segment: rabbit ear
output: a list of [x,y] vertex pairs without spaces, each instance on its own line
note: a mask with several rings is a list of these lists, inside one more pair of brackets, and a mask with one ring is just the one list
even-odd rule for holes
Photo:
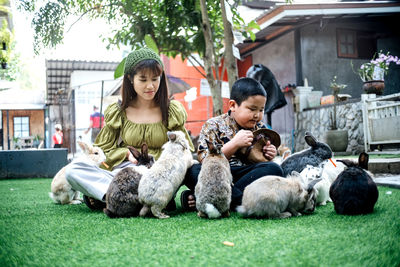
[[215,149],[214,142],[211,142],[206,139],[205,140],[209,151],[213,151]]
[[307,185],[307,192],[310,193],[315,185],[316,184],[322,180],[321,178],[313,180]]
[[341,162],[347,167],[352,167],[356,166],[356,163],[354,161],[346,159],[344,159],[338,160],[340,159],[336,160],[337,162]]
[[368,166],[369,156],[367,153],[363,152],[359,155],[358,164],[360,165],[358,166],[366,170],[368,170]]
[[90,152],[90,146],[84,142],[80,141],[77,141],[78,144],[84,153],[87,154]]
[[306,132],[305,139],[306,142],[309,146],[314,147],[316,146],[317,142],[316,138],[309,132]]
[[143,155],[146,157],[148,157],[148,147],[146,143],[143,143],[141,149],[142,156]]
[[175,133],[173,132],[167,132],[168,137],[170,141],[174,142],[175,141],[177,137]]
[[141,153],[135,148],[131,146],[128,146],[129,151],[131,152],[133,156],[137,159],[140,157]]

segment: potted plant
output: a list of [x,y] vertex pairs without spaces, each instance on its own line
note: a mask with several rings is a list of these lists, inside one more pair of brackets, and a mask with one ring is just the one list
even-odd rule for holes
[[332,151],[339,152],[346,151],[348,143],[348,134],[347,130],[339,130],[337,123],[337,109],[338,95],[341,90],[348,86],[344,84],[340,84],[336,82],[337,77],[335,75],[331,82],[330,87],[332,91],[334,97],[333,108],[333,112],[330,112],[329,115],[330,121],[329,130],[325,132],[325,140],[327,144],[331,147]]
[[389,54],[389,51],[385,54],[380,51],[377,55],[376,52],[370,62],[362,64],[358,70],[354,71],[354,67],[352,61],[351,62],[353,71],[357,73],[361,79],[364,83],[363,86],[363,90],[367,93],[374,93],[378,95],[382,95],[385,86],[384,81],[384,75],[388,73],[390,63],[393,62],[400,66],[400,60],[396,55],[395,57]]
[[33,146],[36,148],[38,148],[40,144],[40,141],[44,139],[38,134],[37,134],[33,136]]
[[18,137],[13,137],[13,148],[16,149],[21,149],[20,140],[20,138]]

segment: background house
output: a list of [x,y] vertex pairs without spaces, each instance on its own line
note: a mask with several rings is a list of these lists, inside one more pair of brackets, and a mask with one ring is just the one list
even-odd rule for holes
[[14,149],[17,144],[21,148],[29,148],[33,146],[33,142],[34,136],[38,135],[43,140],[45,133],[45,112],[44,91],[10,89],[8,90],[0,91],[0,146],[2,150]]
[[[256,42],[248,41],[238,45],[243,60],[238,64],[240,73],[244,73],[253,64],[262,64],[270,68],[283,88],[288,84],[304,85],[304,79],[308,78],[308,84],[325,95],[332,94],[329,86],[333,76],[337,76],[338,82],[349,85],[341,92],[352,95],[353,101],[358,101],[362,92],[362,80],[352,71],[351,62],[353,62],[355,69],[372,58],[375,52],[384,51],[390,51],[392,55],[400,56],[400,31],[396,26],[396,19],[400,12],[400,3],[387,1],[383,2],[348,2],[320,4],[303,4],[275,5],[268,9],[256,19],[261,29],[256,34]],[[296,129],[293,108],[291,104],[291,99],[287,99],[290,104],[272,113],[272,124],[274,129],[289,140]],[[391,64],[389,72],[385,77],[385,95],[400,92],[400,65]]]

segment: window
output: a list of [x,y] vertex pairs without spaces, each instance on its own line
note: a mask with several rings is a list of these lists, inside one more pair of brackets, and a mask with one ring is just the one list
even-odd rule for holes
[[345,29],[337,29],[337,49],[338,57],[346,58],[367,59],[371,59],[376,51],[377,48],[376,43],[376,38],[374,32],[361,31]]
[[29,137],[29,117],[14,117],[14,137],[20,137],[18,138],[25,137]]
[[337,32],[337,36],[338,56],[340,57],[353,58],[357,58],[356,35],[356,31],[350,30],[344,30],[338,29]]

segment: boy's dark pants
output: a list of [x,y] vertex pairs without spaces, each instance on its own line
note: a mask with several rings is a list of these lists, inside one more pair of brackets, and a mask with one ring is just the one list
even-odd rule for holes
[[[232,194],[231,209],[234,210],[237,206],[241,204],[242,200],[243,192],[246,186],[259,178],[264,176],[269,175],[283,176],[283,172],[280,166],[274,162],[263,162],[254,164],[242,166],[231,166],[231,174],[232,172],[234,186],[232,188]],[[185,177],[184,183],[193,193],[197,182],[199,173],[201,168],[201,164],[196,164],[189,168]]]

